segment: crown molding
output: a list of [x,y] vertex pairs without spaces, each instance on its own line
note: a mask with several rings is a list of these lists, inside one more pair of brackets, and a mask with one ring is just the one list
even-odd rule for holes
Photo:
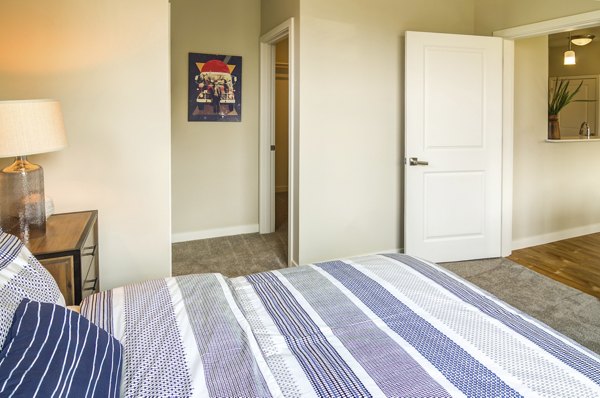
[[569,31],[575,28],[579,29],[584,28],[598,26],[600,25],[600,10],[550,20],[524,25],[496,31],[493,32],[493,36],[500,37],[507,39],[517,39],[533,37]]

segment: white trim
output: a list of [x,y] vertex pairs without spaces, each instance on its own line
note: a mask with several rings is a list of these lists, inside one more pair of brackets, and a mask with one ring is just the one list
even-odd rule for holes
[[210,238],[220,237],[252,233],[257,233],[259,230],[258,224],[252,224],[248,225],[243,225],[221,228],[206,230],[185,232],[172,234],[172,242],[177,243]]
[[514,42],[509,40],[503,40],[503,94],[502,161],[502,213],[501,226],[502,230],[501,237],[501,256],[507,257],[511,252],[512,235],[513,199],[513,172],[514,110]]
[[275,230],[274,198],[275,194],[275,179],[274,155],[270,148],[274,138],[274,92],[275,70],[275,44],[288,36],[289,47],[288,64],[289,103],[288,114],[288,193],[288,264],[296,264],[298,259],[294,259],[294,253],[297,253],[296,238],[297,229],[295,223],[298,207],[296,201],[297,182],[296,177],[296,144],[297,140],[296,113],[296,84],[295,51],[294,18],[290,18],[260,37],[260,95],[259,126],[259,229],[260,233],[269,233]]
[[596,136],[593,136],[589,138],[585,137],[581,137],[577,136],[578,137],[570,138],[551,139],[547,138],[546,137],[545,142],[552,143],[566,143],[585,142],[600,142],[600,137]]
[[493,32],[493,35],[507,39],[516,39],[540,36],[569,31],[575,28],[579,29],[589,27],[600,25],[600,10],[549,20],[510,28]]
[[596,233],[600,232],[600,223],[588,225],[539,235],[520,239],[512,241],[512,249],[515,250],[549,243],[566,239],[568,239],[584,235]]
[[274,128],[273,114],[272,109],[274,108],[273,99],[274,60],[275,52],[271,43],[263,43],[261,38],[260,49],[260,99],[259,124],[260,128],[259,145],[259,229],[261,233],[269,233],[274,231],[274,215],[271,210],[272,206],[272,194],[271,189],[273,177],[271,171],[271,132]]
[[[396,248],[392,249],[379,250],[365,253],[357,254],[352,254],[342,257],[345,259],[355,260],[360,257],[374,256],[393,253],[393,254],[404,253],[404,248]],[[337,258],[332,258],[320,260],[312,264],[324,262],[340,260],[338,256]]]

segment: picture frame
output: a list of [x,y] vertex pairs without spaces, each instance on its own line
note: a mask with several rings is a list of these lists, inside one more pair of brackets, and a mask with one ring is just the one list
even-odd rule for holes
[[240,122],[242,110],[242,57],[238,56],[200,53],[189,53],[188,64],[188,121]]

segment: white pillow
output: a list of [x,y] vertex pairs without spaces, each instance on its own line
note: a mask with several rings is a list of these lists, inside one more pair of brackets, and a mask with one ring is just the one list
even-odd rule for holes
[[6,233],[0,229],[0,347],[2,347],[11,324],[15,312],[18,306],[24,298],[36,301],[65,305],[65,301],[55,281],[48,272],[22,243],[17,237]]

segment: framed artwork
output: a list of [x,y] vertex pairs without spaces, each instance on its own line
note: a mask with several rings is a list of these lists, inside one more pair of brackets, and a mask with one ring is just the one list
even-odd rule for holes
[[218,121],[241,122],[242,76],[242,57],[238,56],[196,53],[189,53],[188,96],[188,121]]

